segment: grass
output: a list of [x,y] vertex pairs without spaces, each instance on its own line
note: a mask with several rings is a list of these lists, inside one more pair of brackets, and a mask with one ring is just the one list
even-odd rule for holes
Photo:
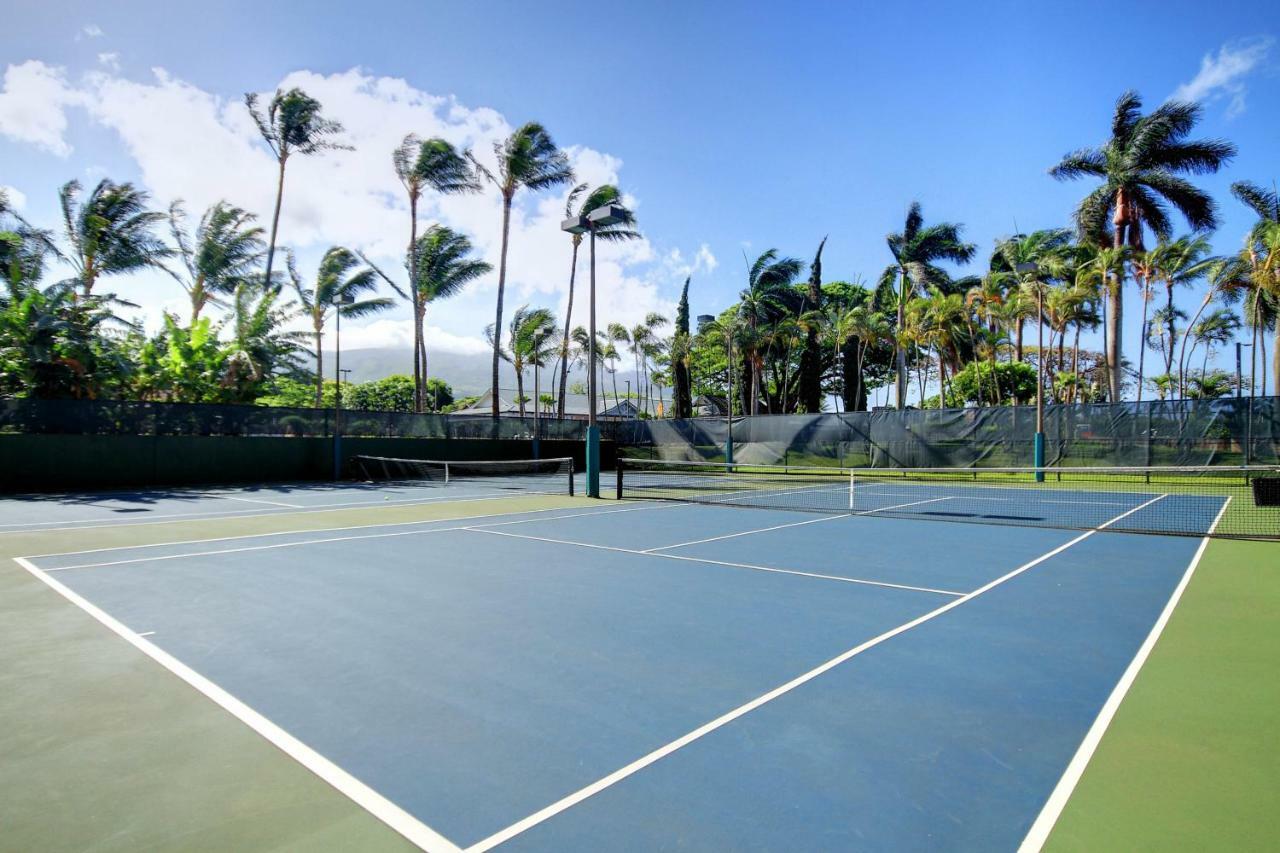
[[1280,545],[1259,542],[1213,541],[1154,651],[1126,697],[1045,847],[1046,851],[1153,850],[1274,850],[1280,833],[1280,678]]

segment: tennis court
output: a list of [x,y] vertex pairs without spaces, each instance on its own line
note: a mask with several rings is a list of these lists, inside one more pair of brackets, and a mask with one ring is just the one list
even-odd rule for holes
[[[1179,597],[1207,541],[1194,535],[1115,535],[1168,500],[1205,532],[1225,517],[1229,499],[1123,487],[1103,493],[1044,491],[1044,501],[1093,500],[1076,513],[1078,531],[1037,524],[950,524],[905,510],[960,501],[954,484],[879,485],[849,507],[795,509],[639,498],[617,502],[528,494],[517,510],[504,490],[459,480],[446,485],[392,483],[245,491],[220,490],[112,500],[169,516],[235,512],[223,502],[263,496],[299,506],[250,508],[251,513],[296,513],[308,523],[264,533],[161,539],[119,547],[54,549],[20,558],[21,565],[409,839],[427,849],[1007,849],[1038,846],[1064,803],[1090,749]],[[137,524],[130,513],[112,520],[116,502],[42,503],[47,525]],[[389,521],[383,500],[464,502],[448,519]],[[336,504],[364,499],[358,524]],[[753,488],[755,502],[778,490]]]

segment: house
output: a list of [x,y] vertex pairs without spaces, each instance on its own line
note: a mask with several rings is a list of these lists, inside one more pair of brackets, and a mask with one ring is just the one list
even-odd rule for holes
[[[612,400],[607,394],[601,394],[597,402],[597,420],[633,420],[639,417],[639,409],[631,399]],[[587,420],[589,410],[587,394],[566,394],[564,418],[572,420]],[[499,397],[499,417],[521,417],[520,408],[514,391],[503,389]],[[487,416],[492,414],[491,392],[485,391],[470,408],[454,411],[455,415],[473,416],[482,415]],[[530,418],[535,416],[533,403],[530,399],[525,405],[525,417]],[[542,408],[542,417],[556,417],[556,406]]]
[[694,417],[724,417],[727,410],[727,398],[723,396],[702,394],[697,396],[692,403]]

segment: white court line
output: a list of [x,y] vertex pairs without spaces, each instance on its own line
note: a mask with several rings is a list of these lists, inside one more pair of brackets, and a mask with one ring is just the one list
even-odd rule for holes
[[667,546],[645,549],[639,553],[655,553],[661,551],[762,533],[791,527],[800,526],[856,516],[868,515],[920,504],[931,503],[950,499],[950,497],[940,497],[851,513],[846,513],[784,524],[684,542]]
[[146,637],[154,635],[157,631],[148,631],[144,632],[137,633],[139,637]]
[[489,526],[470,526],[461,529],[470,531],[535,541],[658,558],[684,561],[764,572],[828,580],[852,584],[873,586],[961,597],[961,592],[825,574],[696,557],[630,549],[614,546],[587,543],[494,530]]
[[407,839],[424,850],[446,853],[460,853],[460,848],[443,836],[366,785],[212,681],[129,629],[117,620],[38,568],[27,559],[19,557],[14,560],[37,578],[113,632],[235,717],[272,744]]
[[[427,498],[404,498],[323,504],[305,508],[298,512],[275,512],[266,509],[255,513],[247,513],[237,510],[211,511],[197,511],[142,518],[114,519],[105,523],[83,524],[98,519],[83,519],[71,521],[0,524],[0,527],[36,528],[36,532],[43,530],[61,531],[140,526],[152,523],[166,523],[173,520],[231,520],[269,516],[338,511],[360,506],[373,506],[427,504],[441,502],[472,502],[513,496],[510,492],[498,493],[484,493],[462,497],[443,496]],[[0,530],[0,534],[29,532],[25,530]],[[78,524],[83,526],[58,528],[52,525]]]
[[1038,853],[1048,838],[1121,704],[1155,646],[1191,580],[1214,532],[1231,500],[1228,496],[1200,543],[1181,579],[1154,625],[1104,704],[1057,784],[1019,847],[1020,853]]
[[810,681],[869,649],[962,605],[1072,547],[1097,532],[1167,496],[1160,495],[1147,502],[1131,509],[1084,533],[977,589],[848,650],[813,669],[736,708],[581,789],[467,848],[467,853],[482,853],[513,838],[735,720]]
[[216,495],[216,497],[235,501],[239,501],[258,504],[263,504],[280,507],[299,509],[308,508],[303,505],[249,498],[223,494],[225,495]]
[[[482,525],[466,525],[394,532],[319,538],[272,544],[208,550],[52,567],[42,571],[53,572],[75,569],[96,568],[232,553],[279,549],[296,546],[454,531],[585,516],[640,511],[660,508],[653,505],[623,509],[590,512],[489,523]],[[53,556],[66,556],[113,551],[131,551],[143,548],[262,538],[269,536],[292,535],[287,533],[269,533],[184,542],[134,546],[120,546],[59,554],[29,555],[25,559],[40,559]],[[493,514],[435,520],[366,525],[317,531],[294,531],[293,533],[323,533],[362,529],[416,525],[441,524],[487,518],[493,518],[522,513],[497,513]],[[527,511],[530,512],[552,512],[556,509]]]

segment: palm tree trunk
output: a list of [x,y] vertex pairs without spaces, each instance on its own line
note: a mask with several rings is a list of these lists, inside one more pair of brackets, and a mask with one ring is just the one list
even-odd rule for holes
[[938,361],[939,371],[939,404],[938,408],[942,409],[946,407],[946,373],[943,354],[941,348],[936,349]]
[[1173,351],[1176,335],[1176,329],[1174,309],[1173,281],[1166,282],[1167,296],[1166,308],[1167,312],[1167,319],[1168,347],[1165,356],[1165,374],[1168,375],[1172,372]]
[[1141,403],[1145,373],[1145,356],[1147,336],[1149,300],[1147,298],[1148,293],[1144,282],[1142,290],[1143,303],[1142,320],[1140,330],[1140,348],[1138,385],[1136,395],[1136,401]]
[[565,408],[565,398],[567,386],[568,359],[570,343],[572,308],[574,300],[576,273],[576,262],[580,241],[574,238],[573,245],[570,276],[560,360],[557,411],[557,416],[563,419]]
[[322,408],[323,375],[322,336],[322,328],[320,324],[316,324],[314,333],[315,337],[316,381],[315,408]]
[[[897,409],[905,408],[907,388],[907,371],[905,347],[900,340],[895,340],[896,378],[895,385]],[[900,269],[900,287],[898,297],[896,334],[901,335],[905,326],[905,314],[907,279],[905,269]]]
[[509,232],[512,198],[510,194],[503,193],[503,216],[498,288],[497,287],[491,379],[492,393],[492,417],[496,419],[499,415],[499,379],[500,339],[502,327],[503,303],[507,265],[507,255],[509,243]]
[[522,365],[515,368],[517,387],[517,399],[519,410],[519,414],[521,418],[525,418],[525,403],[523,391],[523,370]]
[[286,158],[281,156],[278,160],[279,166],[277,191],[265,269],[264,287],[270,288],[275,248],[277,240],[279,217],[281,212]]
[[417,406],[419,411],[425,411],[427,407],[426,391],[429,374],[428,367],[428,357],[425,345],[425,316],[426,304],[419,304],[419,314],[418,319],[415,323],[419,352],[419,359],[420,371],[415,374],[421,378],[416,380],[419,389]]
[[[1211,290],[1205,297],[1187,327],[1188,333],[1183,336],[1179,357],[1179,371],[1178,392],[1180,397],[1185,397],[1185,376],[1188,353],[1186,347],[1187,341],[1191,336],[1190,331],[1198,321],[1203,312],[1212,301],[1214,294]],[[1193,345],[1191,352],[1194,352],[1195,346]]]
[[1024,361],[1024,326],[1025,322],[1023,318],[1018,318],[1015,325],[1015,343],[1014,362],[1020,362]]
[[[1107,300],[1110,304],[1106,320],[1109,333],[1107,344],[1107,354],[1110,402],[1120,402],[1123,385],[1121,371],[1122,348],[1121,344],[1123,305],[1123,268],[1119,267],[1114,273],[1114,287],[1107,293]],[[1118,224],[1114,231],[1114,248],[1119,249],[1124,245],[1125,228]],[[1120,199],[1117,206],[1118,210],[1124,210],[1124,200]],[[1129,230],[1137,227],[1132,223],[1128,223]]]

